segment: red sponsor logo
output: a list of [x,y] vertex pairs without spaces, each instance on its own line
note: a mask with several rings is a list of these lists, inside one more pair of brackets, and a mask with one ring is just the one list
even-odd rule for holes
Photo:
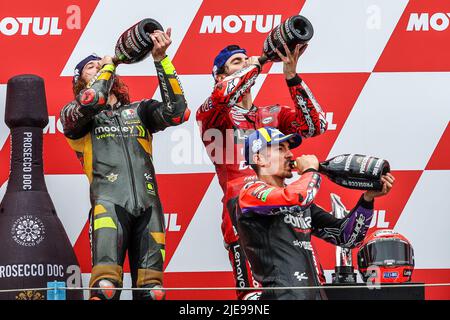
[[450,13],[436,13],[432,14],[426,13],[411,13],[409,19],[406,31],[429,31],[433,30],[438,31],[443,31],[447,29],[449,25],[450,21]]
[[214,0],[204,0],[190,26],[173,60],[179,74],[211,74],[214,58],[225,46],[232,44],[239,45],[247,50],[248,55],[258,55],[262,52],[264,40],[272,29],[288,18],[299,13],[305,1],[291,0],[285,0],[282,5],[274,9],[274,2],[270,0],[261,0],[256,7],[255,3],[238,0],[228,0],[225,6]]
[[293,228],[295,232],[300,233],[308,234],[311,233],[311,229],[307,229]]
[[248,33],[252,32],[267,33],[282,22],[282,14],[266,15],[247,15],[233,15],[223,16],[219,15],[211,16],[204,16],[202,22],[199,33],[235,33],[242,32]]
[[409,1],[409,2],[377,63],[374,71],[379,72],[390,72],[394,71],[401,72],[434,72],[450,71],[450,61],[448,58],[448,41],[450,29],[450,2],[447,0],[437,0],[431,1],[421,0]]

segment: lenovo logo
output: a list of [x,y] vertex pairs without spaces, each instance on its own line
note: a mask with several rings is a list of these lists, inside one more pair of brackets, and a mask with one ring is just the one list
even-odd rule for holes
[[411,13],[406,30],[409,31],[429,31],[430,28],[436,31],[443,31],[447,29],[449,25],[449,21],[450,13],[436,13],[430,16],[429,13]]
[[230,15],[225,17],[219,16],[204,16],[203,19],[200,30],[200,34],[207,33],[211,34],[214,33],[237,33],[241,31],[246,33],[250,33],[254,31],[261,33],[267,33],[273,29],[273,28],[281,23],[281,15]]

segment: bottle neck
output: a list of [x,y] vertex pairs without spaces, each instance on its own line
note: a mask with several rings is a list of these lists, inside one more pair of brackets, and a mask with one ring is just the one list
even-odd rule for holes
[[7,192],[32,191],[47,191],[44,178],[42,153],[43,149],[43,135],[42,128],[32,127],[17,127],[12,129],[11,130],[11,157],[10,168],[11,168],[7,190]]
[[329,161],[323,161],[325,162],[321,162],[320,161],[318,170],[320,173],[327,174],[329,171]]

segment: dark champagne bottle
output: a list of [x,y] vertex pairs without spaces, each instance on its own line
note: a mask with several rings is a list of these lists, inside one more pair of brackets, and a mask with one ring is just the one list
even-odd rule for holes
[[308,19],[300,15],[296,15],[289,18],[272,30],[264,41],[263,50],[263,54],[258,61],[262,64],[268,60],[276,62],[282,61],[274,49],[278,49],[281,53],[286,54],[283,44],[286,44],[291,51],[294,49],[297,44],[307,44],[313,36],[314,31],[312,25]]
[[163,27],[155,20],[150,18],[146,18],[133,25],[124,32],[122,34],[117,41],[115,48],[115,56],[113,60],[116,65],[122,63],[129,64],[141,61],[149,55],[154,45],[149,35],[156,30],[160,30],[163,31]]
[[352,189],[369,190],[381,190],[382,188],[381,176],[390,171],[390,166],[388,161],[380,158],[357,154],[344,154],[332,158],[320,163],[319,167],[319,171],[328,177],[332,181],[344,187]]
[[[388,161],[380,158],[357,154],[343,154],[319,163],[319,169],[318,171],[326,176],[332,181],[337,184],[350,189],[369,190],[375,190],[380,191],[382,188],[381,176],[391,171],[390,170],[390,166]],[[295,169],[297,165],[295,161],[291,161],[291,167]]]
[[[42,291],[22,290],[28,288],[46,288],[48,282],[58,281],[63,282],[68,286],[81,286],[81,274],[76,256],[62,224],[59,219],[47,190],[44,177],[42,152],[43,140],[43,128],[48,124],[48,117],[43,79],[34,75],[21,75],[9,79],[7,86],[5,121],[11,131],[11,169],[6,192],[0,206],[0,236],[2,247],[0,258],[0,289],[21,289],[16,292],[0,293],[0,299],[46,299],[48,291]],[[84,294],[80,291],[67,291],[66,299],[82,299]]]

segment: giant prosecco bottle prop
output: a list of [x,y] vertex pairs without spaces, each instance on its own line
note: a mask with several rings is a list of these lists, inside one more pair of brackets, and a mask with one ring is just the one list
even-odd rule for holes
[[[0,293],[0,299],[8,299],[12,300],[47,299],[48,292],[44,290],[23,290],[27,288],[46,288],[48,283],[53,281],[64,282],[68,286],[81,286],[81,275],[75,254],[63,226],[58,218],[53,204],[46,187],[43,171],[42,147],[43,139],[43,128],[48,124],[48,116],[43,78],[33,75],[19,75],[8,80],[6,102],[5,121],[11,131],[11,169],[7,189],[0,206],[0,236],[2,247],[0,257],[0,289],[22,289],[16,292]],[[66,291],[66,299],[82,299],[84,294],[80,291]]]

